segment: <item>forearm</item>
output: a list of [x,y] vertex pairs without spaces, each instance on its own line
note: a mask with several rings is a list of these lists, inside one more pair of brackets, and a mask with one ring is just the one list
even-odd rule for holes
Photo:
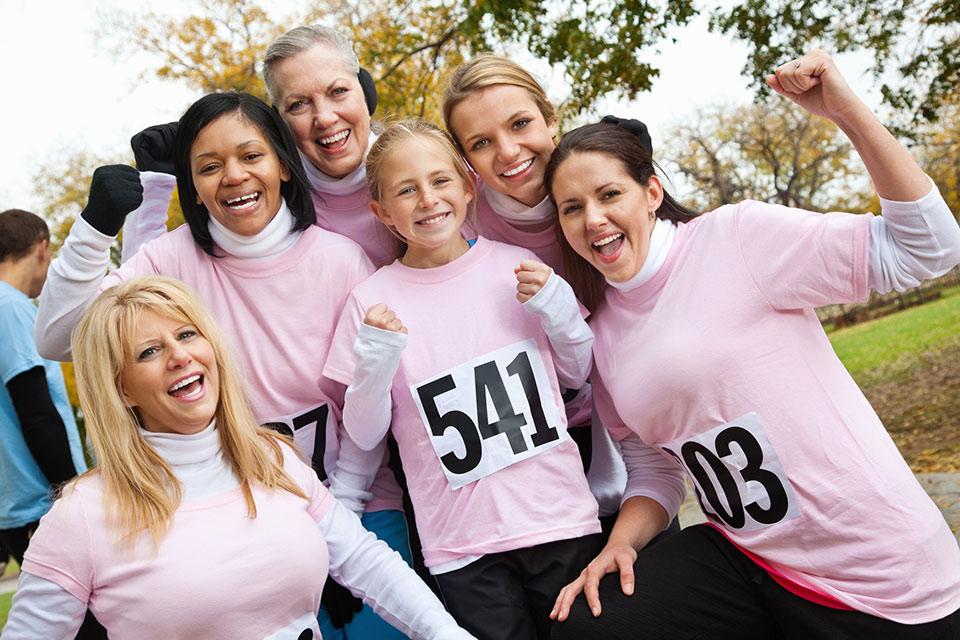
[[646,546],[649,541],[666,528],[670,521],[667,511],[656,500],[643,496],[634,496],[625,500],[622,505],[608,542],[609,546],[627,545],[638,551]]
[[75,477],[77,472],[72,458],[65,425],[52,400],[43,367],[37,366],[12,378],[7,385],[10,397],[21,428],[24,439],[33,458],[50,484],[56,486]]
[[40,638],[55,640],[69,640],[74,638],[83,621],[88,606],[55,583],[26,572],[21,572],[17,589],[13,598],[11,611],[3,630],[3,640],[33,640]]
[[139,174],[144,191],[142,204],[127,216],[123,225],[121,263],[125,262],[137,252],[142,245],[165,233],[169,206],[176,183],[175,176],[160,172],[144,171]]
[[330,490],[333,495],[352,511],[358,515],[362,514],[366,504],[372,497],[370,490],[386,454],[386,440],[384,439],[371,450],[364,450],[354,443],[346,433],[341,434],[339,453],[335,469],[330,473]]
[[410,637],[437,640],[465,640],[472,637],[458,626],[436,597],[397,553],[362,527],[358,518],[341,505],[335,505],[319,524],[327,540],[330,557],[330,574],[368,604],[384,619]]
[[406,334],[383,330],[361,324],[354,346],[356,362],[353,378],[345,393],[342,424],[347,434],[362,449],[372,449],[382,442],[388,432],[392,417],[391,389],[407,338]]
[[570,286],[559,276],[553,273],[539,292],[523,304],[524,308],[538,317],[551,345],[558,380],[562,386],[574,389],[580,388],[585,382],[592,366],[592,346],[594,338],[592,332],[581,314],[580,308]]
[[859,99],[856,105],[843,114],[834,118],[835,123],[848,137],[861,157],[879,196],[886,199],[906,202],[921,199],[929,190],[929,182],[925,174],[908,150],[892,135],[869,108]]
[[114,239],[99,232],[78,216],[57,258],[51,265],[40,297],[35,332],[35,337],[39,353],[48,359],[70,360],[70,339],[72,330],[79,322],[89,305],[97,295],[99,287],[106,274],[109,264],[109,249]]

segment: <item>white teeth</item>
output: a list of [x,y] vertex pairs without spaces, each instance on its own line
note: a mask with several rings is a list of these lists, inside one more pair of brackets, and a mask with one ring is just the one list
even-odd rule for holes
[[435,216],[425,219],[421,220],[416,223],[424,225],[429,225],[436,224],[442,221],[447,215],[447,213],[442,213]]
[[260,192],[255,192],[253,193],[244,195],[236,198],[230,199],[225,201],[226,205],[234,209],[245,209],[254,206],[260,197]]
[[344,139],[349,135],[350,131],[349,129],[340,132],[332,136],[321,138],[319,140],[320,143],[324,145],[333,143],[338,142]]
[[502,175],[509,177],[511,177],[520,173],[525,170],[534,162],[532,158],[525,161],[513,169],[507,170],[509,171],[504,171]]
[[593,246],[598,248],[613,242],[623,237],[623,233],[618,233],[601,239],[592,243]]
[[171,393],[179,389],[189,385],[199,380],[201,376],[199,374],[195,374],[178,382],[168,389],[168,393]]

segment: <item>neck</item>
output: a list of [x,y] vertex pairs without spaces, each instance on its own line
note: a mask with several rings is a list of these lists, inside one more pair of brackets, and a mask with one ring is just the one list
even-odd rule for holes
[[281,201],[278,211],[267,225],[257,234],[250,236],[241,235],[231,231],[210,215],[207,227],[215,244],[229,255],[242,258],[263,258],[279,255],[291,247],[300,236],[301,232],[294,232],[292,228],[295,221],[285,202]]
[[404,256],[400,258],[400,262],[408,267],[420,269],[436,268],[450,263],[466,253],[469,248],[467,241],[463,237],[458,235],[453,241],[442,247],[430,249],[419,247],[409,246]]
[[31,291],[34,281],[33,274],[33,270],[28,268],[27,259],[23,259],[16,261],[8,261],[0,262],[0,281],[3,281],[30,297]]

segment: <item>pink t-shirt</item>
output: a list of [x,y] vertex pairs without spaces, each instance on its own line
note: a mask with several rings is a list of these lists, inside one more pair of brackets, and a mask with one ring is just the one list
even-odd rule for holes
[[156,551],[145,534],[133,550],[116,545],[117,535],[108,523],[101,476],[94,472],[67,489],[42,521],[26,553],[23,570],[53,582],[86,603],[114,639],[264,638],[285,630],[283,637],[294,637],[307,628],[319,639],[316,617],[328,565],[327,545],[318,524],[332,506],[333,498],[312,470],[285,448],[284,468],[310,499],[305,500],[282,490],[268,491],[257,485],[252,488],[258,517],[248,518],[245,501],[239,489],[223,494],[182,504],[175,513],[172,525]]
[[434,269],[414,269],[397,262],[382,268],[353,291],[340,320],[324,373],[346,385],[351,382],[355,364],[353,345],[366,308],[382,301],[395,311],[410,332],[392,388],[393,415],[392,430],[398,443],[427,566],[451,563],[466,557],[523,548],[547,542],[578,537],[599,531],[597,507],[584,477],[577,447],[568,434],[549,344],[537,317],[523,309],[515,298],[516,282],[513,270],[530,252],[479,237],[476,244],[453,262]]
[[343,235],[360,245],[372,262],[378,267],[393,261],[398,255],[398,241],[382,223],[378,220],[369,207],[370,193],[365,184],[354,193],[343,195],[335,195],[321,192],[315,188],[311,188],[311,195],[316,211],[316,225]]
[[605,301],[593,315],[596,367],[601,379],[593,385],[598,412],[617,438],[634,431],[647,443],[680,459],[694,483],[705,511],[735,544],[761,558],[785,578],[862,612],[908,624],[937,620],[960,608],[960,549],[939,511],[921,488],[870,405],[835,354],[812,308],[823,304],[866,299],[869,216],[810,213],[754,202],[724,207],[680,226],[666,262],[651,280],[627,293],[609,287]]
[[[516,226],[498,214],[492,207],[486,195],[487,188],[478,180],[478,193],[476,201],[476,218],[464,224],[463,231],[464,236],[471,239],[480,235],[488,239],[528,249],[536,254],[536,258],[551,267],[559,275],[563,276],[562,256],[556,226],[552,225],[539,231],[532,231]],[[578,426],[589,425],[591,421],[592,406],[590,386],[588,382],[565,406],[569,426]]]
[[[179,279],[196,289],[231,342],[254,414],[261,423],[281,423],[307,457],[313,457],[315,468],[329,472],[334,468],[339,450],[339,425],[345,388],[342,384],[324,377],[321,373],[341,310],[351,289],[374,271],[368,259],[358,245],[344,237],[316,226],[308,228],[291,248],[275,257],[245,259],[228,256],[215,258],[203,252],[193,240],[186,224],[148,243],[101,284],[101,291],[139,275],[160,274]],[[402,508],[401,494],[392,473],[383,465],[372,488],[375,497],[367,504],[367,511]]]

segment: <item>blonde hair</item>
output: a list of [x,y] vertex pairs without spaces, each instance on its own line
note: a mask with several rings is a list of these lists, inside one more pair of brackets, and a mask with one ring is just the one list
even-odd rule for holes
[[93,303],[75,330],[72,341],[77,387],[86,426],[99,465],[88,473],[99,473],[103,481],[106,510],[120,541],[133,545],[141,532],[148,531],[156,548],[166,534],[182,498],[181,486],[171,468],[140,433],[140,422],[136,412],[124,402],[121,380],[124,367],[135,360],[134,335],[144,313],[149,312],[193,325],[212,347],[219,372],[219,401],[214,415],[225,459],[239,480],[249,517],[256,517],[257,511],[251,488],[254,481],[268,489],[282,489],[306,500],[306,495],[283,469],[281,442],[291,443],[278,434],[258,425],[247,403],[226,342],[215,322],[192,291],[183,283],[168,277],[151,276],[133,279],[104,292]]
[[451,125],[451,116],[454,108],[461,102],[480,90],[496,85],[506,85],[519,87],[526,90],[548,125],[556,121],[556,111],[542,87],[531,74],[511,59],[493,54],[482,54],[456,68],[451,75],[442,98],[442,111],[445,128],[451,133],[457,146],[461,146],[456,134]]
[[[422,139],[435,143],[447,154],[453,167],[462,180],[466,189],[475,194],[475,180],[465,161],[452,138],[438,127],[420,118],[409,118],[391,124],[382,132],[369,149],[365,163],[367,182],[371,199],[380,202],[382,197],[383,168],[390,153],[401,143],[413,139]],[[393,228],[388,227],[401,243],[400,255],[405,249],[405,240]],[[468,217],[473,217],[475,198],[468,206]],[[417,158],[412,158],[409,162],[417,162]]]

